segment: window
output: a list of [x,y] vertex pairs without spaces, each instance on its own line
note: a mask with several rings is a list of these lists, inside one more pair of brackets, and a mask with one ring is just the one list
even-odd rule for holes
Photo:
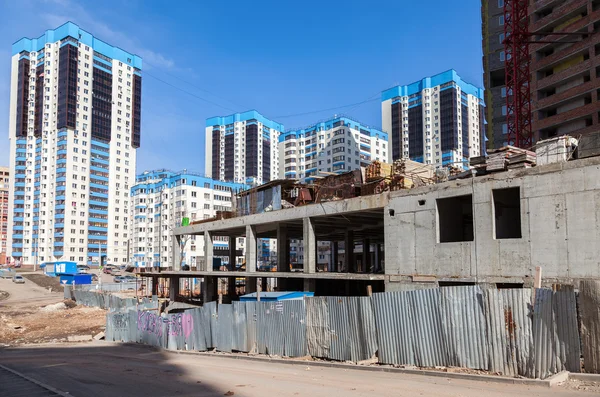
[[503,8],[504,6],[504,0],[498,0],[498,8]]
[[507,115],[507,108],[505,104],[503,107],[502,105],[502,115],[505,116]]
[[501,97],[504,97],[502,98],[506,97],[506,87],[502,87],[501,90]]
[[499,40],[500,44],[503,44],[504,43],[505,35],[506,34],[502,33],[499,36]]
[[500,15],[499,18],[499,25],[502,25],[500,26],[504,25],[504,15]]
[[508,124],[504,123],[502,125],[502,134],[506,134],[508,133],[507,129],[507,125]]
[[439,243],[456,242],[473,241],[474,237],[473,224],[473,214],[472,195],[461,196],[437,199],[436,201],[437,207],[437,213],[438,239]]
[[521,227],[520,194],[520,187],[514,187],[516,188],[492,189],[493,201],[493,205],[495,229],[495,239],[522,238]]

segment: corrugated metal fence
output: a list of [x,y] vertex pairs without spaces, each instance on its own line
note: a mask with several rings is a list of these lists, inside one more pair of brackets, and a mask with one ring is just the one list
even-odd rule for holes
[[[135,341],[170,349],[203,351],[212,348],[226,352],[236,351],[295,357],[307,355],[335,360],[356,362],[376,358],[379,363],[397,365],[414,365],[422,367],[453,366],[485,370],[506,375],[544,378],[563,370],[579,372],[580,344],[577,322],[576,296],[573,288],[563,288],[557,291],[541,289],[535,291],[535,302],[530,289],[482,289],[477,285],[375,294],[371,297],[316,297],[303,300],[275,302],[236,302],[217,306],[215,302],[182,313],[158,315],[156,311],[141,309],[123,312],[113,311],[107,315],[107,340]],[[589,321],[581,320],[592,332],[598,321],[598,317]],[[586,363],[586,370],[598,368]],[[589,332],[590,338],[596,338],[597,333]],[[592,353],[589,360],[598,360]]]
[[72,297],[80,304],[86,306],[103,308],[112,311],[116,311],[134,309],[141,305],[141,308],[158,308],[158,301],[155,295],[151,300],[145,297],[139,300],[136,298],[123,298],[107,293],[101,293],[86,291],[74,290],[76,291],[70,291]]

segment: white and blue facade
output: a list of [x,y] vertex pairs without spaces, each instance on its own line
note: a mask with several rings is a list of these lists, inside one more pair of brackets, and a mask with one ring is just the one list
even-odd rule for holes
[[236,113],[232,115],[212,117],[206,120],[206,133],[205,168],[206,174],[217,180],[230,181],[241,183],[262,184],[279,178],[279,156],[276,144],[280,135],[284,129],[283,125],[267,118],[255,110],[251,110],[241,113]]
[[141,131],[141,58],[100,40],[71,22],[67,23],[36,38],[23,38],[12,45],[12,59],[9,137],[10,141],[10,168],[15,176],[10,186],[9,201],[8,255],[13,260],[28,264],[65,260],[81,263],[97,263],[100,255],[106,256],[107,263],[124,264],[128,261],[128,242],[130,238],[130,188],[135,180],[136,150],[140,145]]
[[453,69],[434,76],[428,77],[408,85],[393,87],[382,92],[382,128],[390,137],[389,161],[405,158],[420,162],[437,166],[453,166],[468,168],[469,157],[484,155],[485,149],[484,95],[482,89],[464,81]]
[[[233,197],[236,192],[248,188],[243,184],[219,181],[197,174],[185,171],[175,172],[163,169],[143,172],[136,177],[136,183],[131,189],[131,213],[133,217],[131,241],[131,261],[137,268],[167,268],[182,258],[173,258],[172,247],[172,229],[181,225],[183,218],[187,218],[191,221],[207,219],[215,216],[217,211],[231,211]],[[183,263],[195,268],[204,256],[204,240],[191,236],[189,241],[184,240],[182,250],[184,257]],[[214,236],[215,257],[219,257],[218,251],[228,249],[228,241],[226,237]],[[238,250],[244,248],[244,239],[240,238],[236,245]],[[229,261],[229,255],[223,254],[224,263]]]
[[336,116],[326,121],[316,123],[306,128],[287,131],[279,136],[280,176],[287,179],[295,179],[310,183],[318,176],[324,176],[334,173],[341,173],[367,166],[374,160],[387,161],[389,148],[387,133],[368,126],[344,116]]

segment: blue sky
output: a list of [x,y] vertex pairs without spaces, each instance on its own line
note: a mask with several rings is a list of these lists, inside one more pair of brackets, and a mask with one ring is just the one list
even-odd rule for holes
[[[373,127],[381,127],[380,91],[398,84],[408,84],[427,76],[454,68],[464,80],[482,87],[480,0],[449,1],[445,0],[331,1],[151,1],[0,0],[0,132],[1,164],[8,164],[8,122],[11,44],[22,37],[35,37],[70,20],[102,40],[139,55],[144,59],[142,114],[142,145],[138,152],[137,171],[159,168],[204,172],[204,131],[206,118],[254,109],[290,128],[302,127],[337,114],[345,114]],[[367,101],[361,105],[341,107]]]

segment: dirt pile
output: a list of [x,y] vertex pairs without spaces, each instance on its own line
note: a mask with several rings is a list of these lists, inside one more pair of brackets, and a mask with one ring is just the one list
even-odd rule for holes
[[94,335],[105,329],[106,311],[98,308],[91,308],[80,306],[73,307],[69,303],[61,302],[54,305],[49,305],[44,308],[35,306],[17,309],[8,307],[0,309],[0,343],[7,345],[14,345],[66,341],[69,336],[82,335]]
[[23,277],[31,281],[41,287],[46,288],[50,287],[54,291],[63,291],[63,286],[61,285],[58,277],[49,277],[43,274],[23,274]]

